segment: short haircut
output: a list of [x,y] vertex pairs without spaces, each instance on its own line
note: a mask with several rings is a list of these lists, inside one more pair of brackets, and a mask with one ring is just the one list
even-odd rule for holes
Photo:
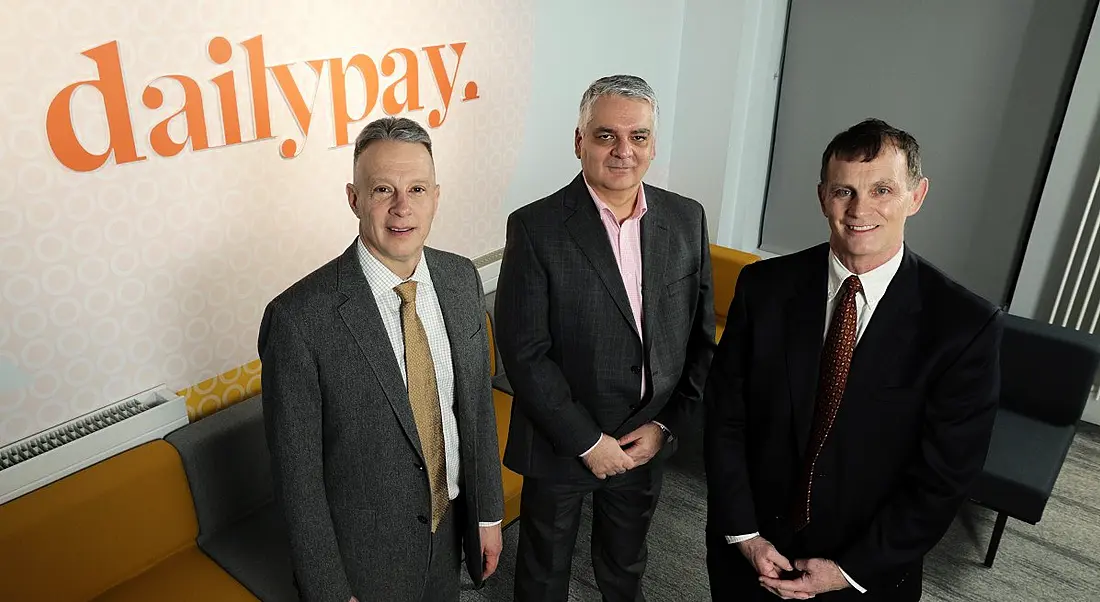
[[387,140],[414,143],[419,143],[425,146],[430,156],[432,155],[432,143],[429,135],[423,127],[411,119],[388,116],[373,121],[366,125],[356,137],[353,158],[353,167],[357,165],[358,159],[365,149],[373,142]]
[[655,125],[658,114],[658,102],[654,91],[645,80],[637,76],[629,75],[613,75],[600,78],[591,83],[582,96],[579,108],[578,129],[583,131],[591,122],[593,105],[602,96],[617,96],[634,99],[643,100],[649,103],[653,112]]
[[892,147],[904,154],[907,164],[908,185],[913,187],[923,178],[919,145],[913,136],[906,132],[896,128],[879,119],[869,118],[836,135],[828,145],[822,155],[820,173],[820,182],[826,182],[829,162],[833,158],[845,161],[853,161],[870,162],[877,158],[885,147]]

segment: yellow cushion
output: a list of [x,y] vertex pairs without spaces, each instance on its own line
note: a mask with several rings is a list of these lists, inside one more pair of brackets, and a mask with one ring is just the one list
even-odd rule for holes
[[[520,496],[522,489],[522,476],[501,465],[504,494],[505,514],[503,525],[507,525],[519,517],[520,507]],[[512,402],[512,396],[498,390],[494,389],[493,394],[494,407],[496,416],[498,440],[500,456],[502,461],[506,445],[510,421]]]
[[491,319],[488,310],[486,313],[486,326],[488,335],[489,345],[490,371],[490,376],[496,376],[497,371],[496,366],[496,357],[495,342],[493,332]]
[[197,548],[193,545],[159,563],[135,578],[122,583],[96,598],[94,602],[190,602],[200,600],[216,600],[220,602],[253,602],[258,599]]
[[757,255],[717,245],[710,245],[716,324],[716,341],[720,340],[726,323],[727,314],[735,292],[736,281],[743,267],[760,259]]
[[161,439],[124,452],[0,506],[0,550],[7,551],[0,566],[0,600],[88,600],[137,575],[173,554],[194,546],[197,526],[192,500],[180,458],[173,447]]

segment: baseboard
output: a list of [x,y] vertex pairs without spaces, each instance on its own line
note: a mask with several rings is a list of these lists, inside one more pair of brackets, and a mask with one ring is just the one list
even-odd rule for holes
[[500,269],[501,261],[497,260],[482,267],[478,270],[481,278],[485,295],[495,292]]
[[1091,424],[1100,426],[1100,401],[1094,398],[1087,403],[1084,413],[1082,416],[1082,420]]

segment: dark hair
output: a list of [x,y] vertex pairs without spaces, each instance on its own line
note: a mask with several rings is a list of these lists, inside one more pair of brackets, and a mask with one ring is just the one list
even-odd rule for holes
[[822,155],[820,181],[825,182],[827,178],[828,164],[832,158],[848,161],[870,162],[877,158],[885,146],[891,146],[903,153],[906,159],[909,182],[909,186],[915,186],[922,177],[920,153],[919,145],[913,136],[902,130],[893,127],[879,119],[869,118],[836,135],[828,145]]

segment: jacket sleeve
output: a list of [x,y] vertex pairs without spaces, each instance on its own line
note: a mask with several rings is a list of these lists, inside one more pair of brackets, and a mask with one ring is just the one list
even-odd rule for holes
[[699,409],[703,402],[703,390],[715,351],[715,316],[709,238],[706,217],[700,206],[700,215],[700,256],[699,287],[695,307],[690,308],[694,316],[686,349],[684,365],[679,382],[668,402],[655,419],[667,427],[674,435],[681,432],[691,415]]
[[497,341],[508,379],[514,391],[514,402],[540,433],[549,440],[558,455],[569,457],[579,456],[598,442],[603,433],[584,407],[573,399],[569,385],[559,367],[548,355],[553,343],[549,329],[550,295],[547,275],[538,257],[523,221],[514,212],[508,219],[506,244],[498,280],[494,313],[497,324]]
[[322,404],[317,368],[307,345],[285,310],[274,302],[267,307],[261,323],[258,346],[262,365],[262,393],[266,433],[270,451],[275,496],[283,511],[287,526],[295,575],[303,601],[346,602],[353,596],[338,545],[327,499],[323,473]]
[[[477,467],[479,516],[478,521],[482,523],[489,523],[502,520],[504,515],[503,489],[496,417],[492,394],[491,376],[489,370],[489,362],[490,352],[487,328],[483,327],[479,333],[478,344],[480,355],[484,360],[479,366],[477,377],[477,396],[476,400],[478,421],[477,428]],[[471,262],[470,267],[477,283],[478,307],[483,307],[485,295],[483,285],[475,267]]]
[[748,375],[749,355],[753,337],[748,311],[748,299],[752,292],[752,284],[755,266],[749,265],[743,268],[738,277],[732,302],[727,315],[726,328],[720,341],[706,383],[704,398],[706,416],[704,431],[704,456],[708,487],[708,530],[723,536],[734,536],[759,532],[748,472],[746,449],[746,417],[745,392]]
[[994,424],[1000,382],[999,351],[1002,334],[1002,314],[997,310],[935,386],[928,401],[919,451],[903,480],[905,484],[878,513],[865,534],[835,560],[852,579],[871,592],[893,586],[900,578],[900,570],[928,553],[946,532],[984,464]]

